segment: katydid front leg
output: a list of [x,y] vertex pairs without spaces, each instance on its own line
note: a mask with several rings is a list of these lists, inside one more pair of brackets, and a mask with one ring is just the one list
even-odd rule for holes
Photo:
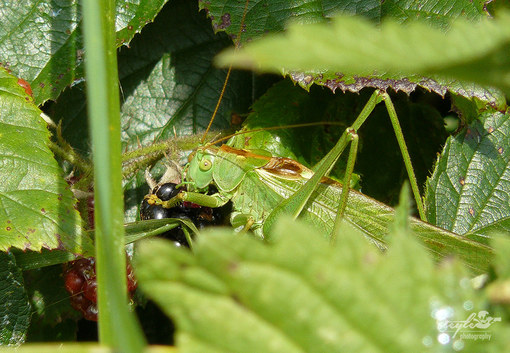
[[184,192],[179,193],[175,198],[181,201],[185,201],[195,203],[201,206],[205,207],[216,208],[224,206],[231,198],[230,194],[219,192],[215,194],[211,195],[207,195],[200,193],[192,192],[188,192],[182,191]]
[[[207,195],[199,193],[191,192],[182,192],[175,197],[185,202],[186,201],[195,203],[205,207],[210,207],[212,208],[221,207],[231,200],[232,196],[231,194],[223,192],[219,192],[215,194],[211,195]],[[232,225],[239,224],[242,228],[242,232],[245,232],[251,229],[260,227],[261,226],[260,222],[256,222],[252,216],[248,214],[241,214],[239,213],[234,216],[231,213],[231,221]]]
[[[310,198],[312,194],[319,184],[321,179],[329,173],[349,143],[355,140],[355,144],[354,149],[357,149],[357,131],[368,117],[378,103],[382,101],[383,97],[381,92],[376,90],[372,95],[367,103],[351,127],[345,130],[337,143],[329,153],[320,161],[314,174],[305,184],[302,188],[289,198],[283,201],[279,206],[274,209],[265,221],[263,229],[264,236],[268,238],[276,219],[285,214],[297,218]],[[344,182],[343,189],[335,223],[334,233],[341,221],[347,202],[350,180],[356,152],[351,147],[351,152],[349,155],[348,166]]]
[[173,208],[184,201],[195,203],[201,206],[206,207],[215,208],[224,206],[230,199],[231,195],[219,193],[212,195],[206,195],[201,193],[180,191],[181,192],[167,201],[163,201],[159,199],[156,195],[152,194],[147,197],[149,204],[154,205],[160,205],[167,209]]

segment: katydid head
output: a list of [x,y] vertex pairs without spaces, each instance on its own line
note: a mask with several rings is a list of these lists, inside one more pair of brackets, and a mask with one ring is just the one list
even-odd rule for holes
[[[186,182],[190,191],[197,191],[201,192],[206,190],[209,185],[213,182],[213,169],[216,153],[214,149],[211,150],[211,146],[221,141],[216,141],[200,148],[190,155],[190,159],[187,167],[186,168]],[[203,135],[201,143],[204,144],[207,135],[216,116],[226,89],[232,68],[231,64],[227,71],[226,77],[219,97],[208,125]],[[239,31],[236,37],[235,48],[238,48],[241,40],[241,35],[243,31],[244,23],[248,8],[249,0],[246,0],[245,3]]]
[[188,185],[190,185],[198,191],[200,191],[208,187],[212,183],[213,179],[213,167],[214,163],[215,155],[209,151],[205,149],[198,149],[192,156],[188,166],[186,174],[186,178],[187,182],[192,182]]

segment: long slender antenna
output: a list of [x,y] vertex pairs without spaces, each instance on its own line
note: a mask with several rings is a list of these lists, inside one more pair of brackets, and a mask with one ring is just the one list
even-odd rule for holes
[[214,145],[227,140],[233,137],[249,133],[253,133],[263,131],[278,130],[282,129],[297,128],[314,126],[329,125],[336,125],[343,126],[344,124],[340,122],[320,121],[320,122],[292,124],[280,126],[267,127],[248,130],[243,130],[218,139],[208,143],[207,146]]
[[[222,89],[215,108],[209,123],[203,136],[200,142],[203,144],[208,133],[211,127],[217,113],[227,86],[232,68],[232,64],[230,64],[227,73]],[[249,0],[246,0],[242,18],[241,23],[238,34],[236,39],[235,48],[236,50],[239,46],[241,41],[241,36],[248,8]]]

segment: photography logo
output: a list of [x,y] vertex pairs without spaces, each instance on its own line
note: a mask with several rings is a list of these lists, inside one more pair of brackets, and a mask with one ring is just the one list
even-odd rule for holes
[[459,336],[460,339],[467,340],[469,339],[474,340],[491,340],[491,334],[490,327],[495,323],[501,321],[501,317],[493,317],[486,311],[481,310],[477,313],[471,313],[466,320],[452,321],[446,320],[446,330],[449,332],[454,332],[452,338]]

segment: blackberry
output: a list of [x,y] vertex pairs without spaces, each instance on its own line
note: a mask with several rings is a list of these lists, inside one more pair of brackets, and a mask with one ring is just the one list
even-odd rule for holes
[[167,183],[160,185],[153,189],[152,193],[156,195],[159,199],[163,201],[167,201],[176,196],[179,192],[185,190],[181,187],[182,188],[176,188],[177,184],[173,183]]
[[160,205],[153,205],[149,204],[148,200],[144,199],[142,202],[140,209],[140,217],[142,220],[155,219],[159,219],[170,218],[169,214],[169,210]]
[[[185,201],[178,205],[167,209],[160,205],[158,201],[167,201],[173,198],[180,192],[186,190],[182,187],[178,188],[176,183],[166,182],[155,186],[151,184],[156,182],[151,181],[149,185],[154,186],[150,194],[145,197],[140,206],[140,216],[141,220],[170,218],[187,219],[193,222],[198,229],[202,229],[209,226],[223,224],[227,214],[224,209],[230,210],[230,207],[214,208],[204,207],[194,203]],[[176,246],[181,246],[190,247],[181,226],[175,228],[160,235],[160,236],[173,241]],[[217,188],[211,185],[207,194],[211,195],[218,192]]]

